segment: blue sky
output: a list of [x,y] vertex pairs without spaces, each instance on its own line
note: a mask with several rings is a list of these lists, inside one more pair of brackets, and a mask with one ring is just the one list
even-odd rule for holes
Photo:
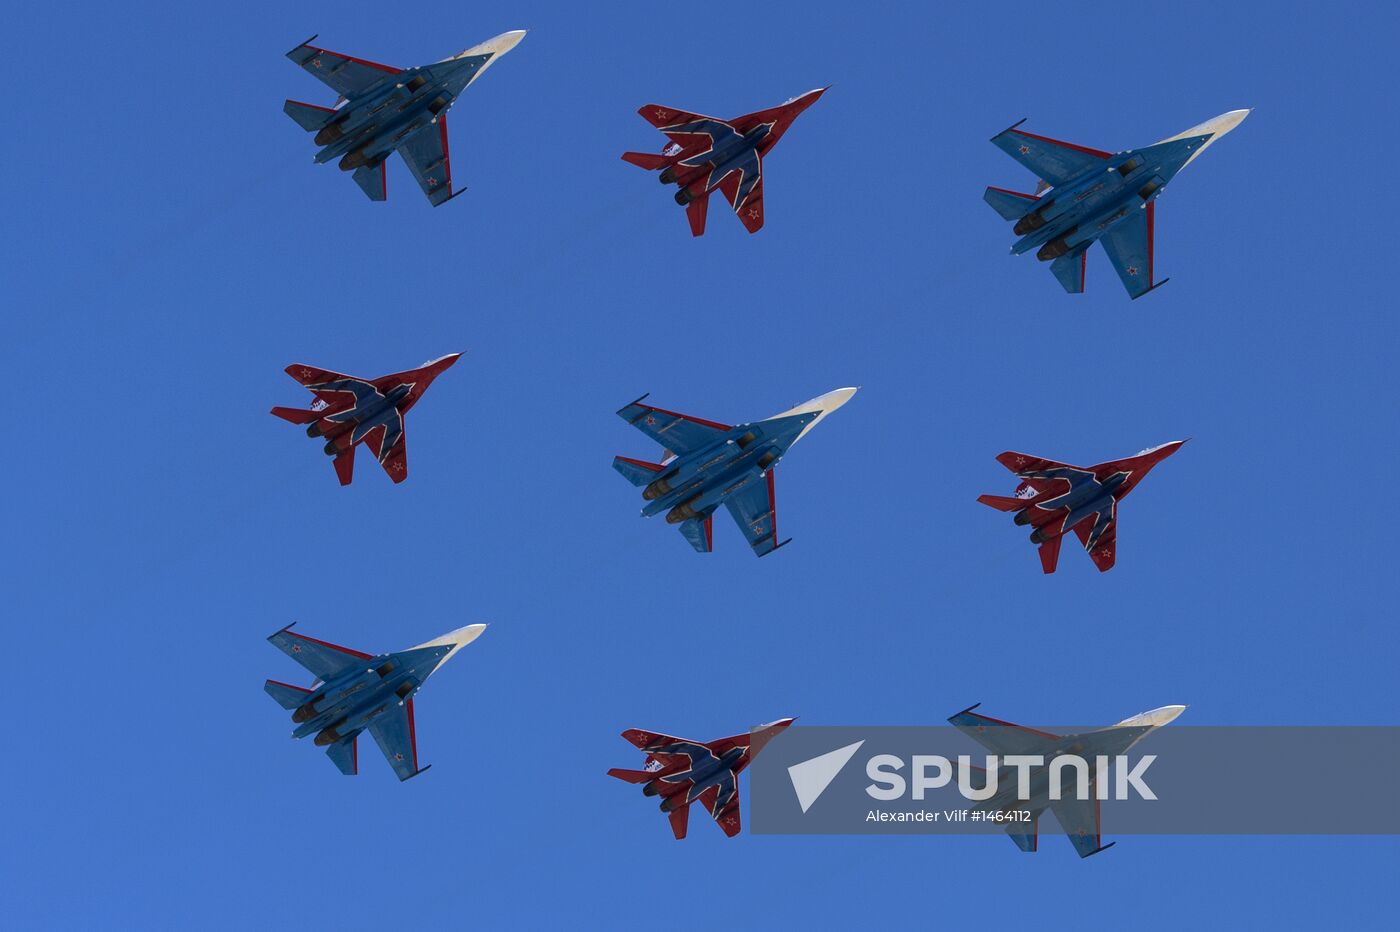
[[[616,734],[633,725],[709,740],[788,714],[811,724],[932,724],[976,701],[995,716],[1035,723],[1111,721],[1170,702],[1191,705],[1179,724],[1395,724],[1395,312],[1386,248],[1394,239],[1393,11],[1381,5],[1178,4],[1170,14],[1097,4],[786,4],[677,10],[649,4],[485,3],[397,12],[375,2],[123,5],[58,2],[16,8],[0,45],[12,69],[11,142],[4,181],[4,368],[12,388],[4,585],[11,663],[7,836],[0,859],[12,927],[378,927],[391,923],[613,927],[628,921],[735,927],[1006,920],[1020,904],[1051,925],[1100,913],[1155,926],[1374,921],[1398,860],[1395,839],[1123,838],[1112,852],[1081,863],[1060,839],[1028,857],[1000,838],[733,838],[699,820],[678,844],[649,800],[603,773],[641,760]],[[1256,112],[1173,184],[1157,208],[1157,270],[1171,285],[1132,304],[1096,249],[1085,296],[1068,297],[1032,257],[1009,258],[1010,229],[979,199],[983,186],[1031,183],[987,138],[1024,116],[1031,131],[1110,150],[1148,143],[1240,106]],[[451,112],[453,177],[470,191],[434,211],[395,159],[386,204],[370,204],[279,110],[286,96],[328,104],[333,96],[281,55],[312,32],[325,47],[403,66],[438,59],[512,27],[531,31]],[[716,553],[699,558],[672,529],[637,518],[637,493],[607,467],[612,455],[656,452],[612,413],[635,396],[719,421],[754,419],[849,383],[863,387],[777,470],[784,552],[756,561],[730,523],[715,522]],[[259,689],[264,677],[303,681],[264,637],[292,620],[306,633],[370,651],[400,649],[472,621],[492,627],[431,681],[417,704],[420,753],[433,772],[401,786],[368,747],[358,779],[341,778]],[[831,83],[766,163],[767,228],[754,237],[720,211],[697,241],[665,190],[617,154],[662,142],[634,111],[648,101],[731,117]],[[1121,510],[1118,568],[1103,576],[1070,547],[1046,578],[1022,532],[974,499],[1015,485],[992,458],[1004,448],[1093,463],[1187,435],[1194,441],[1156,470]],[[316,445],[266,410],[306,399],[281,368],[297,360],[371,377],[465,349],[409,418],[410,481],[395,488],[367,462],[343,490]]]

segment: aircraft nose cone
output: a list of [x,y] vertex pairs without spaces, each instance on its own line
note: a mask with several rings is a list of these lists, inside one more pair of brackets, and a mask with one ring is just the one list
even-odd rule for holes
[[527,34],[527,30],[511,30],[483,43],[481,47],[484,51],[489,51],[499,56],[504,54],[514,48]]
[[1188,707],[1184,705],[1168,705],[1136,715],[1120,722],[1118,726],[1137,727],[1161,727],[1175,720]]

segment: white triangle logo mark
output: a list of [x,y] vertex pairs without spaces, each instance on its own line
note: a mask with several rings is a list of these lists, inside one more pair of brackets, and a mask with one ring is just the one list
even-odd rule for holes
[[803,814],[807,812],[863,744],[862,740],[791,766],[787,769]]

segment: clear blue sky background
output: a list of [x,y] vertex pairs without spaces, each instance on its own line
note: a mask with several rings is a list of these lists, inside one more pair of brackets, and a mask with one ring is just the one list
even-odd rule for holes
[[[1059,838],[1028,857],[1000,838],[727,838],[702,820],[677,844],[652,803],[603,772],[641,761],[617,732],[636,725],[708,740],[790,713],[810,724],[934,724],[969,704],[1027,723],[1106,722],[1171,702],[1191,705],[1183,724],[1395,723],[1396,398],[1394,12],[1384,4],[1181,3],[1169,11],[1099,4],[774,4],[679,10],[653,4],[486,3],[405,7],[366,2],[132,5],[63,1],[12,8],[1,44],[11,77],[3,239],[8,435],[4,575],[10,718],[2,872],[8,927],[365,927],[417,924],[758,926],[1009,922],[1020,909],[1051,926],[1121,917],[1152,927],[1374,920],[1398,862],[1394,839],[1134,838],[1085,863]],[[1130,303],[1099,249],[1089,259],[1087,295],[1068,297],[1033,257],[1009,258],[1010,229],[979,199],[983,186],[1032,183],[986,140],[1009,123],[1103,149],[1147,144],[1238,106],[1255,114],[1172,184],[1157,213],[1159,292]],[[370,204],[279,110],[285,96],[329,104],[333,95],[281,56],[312,32],[329,48],[404,66],[438,59],[512,27],[531,31],[451,112],[453,174],[470,192],[434,211],[395,158],[386,205]],[[724,421],[759,418],[848,383],[864,387],[777,470],[784,552],[756,561],[729,522],[716,521],[716,553],[698,557],[671,528],[637,518],[638,494],[607,467],[612,455],[656,452],[612,412],[647,390],[656,403]],[[265,676],[305,681],[263,638],[292,620],[306,633],[371,651],[399,649],[472,621],[492,626],[424,689],[416,719],[427,776],[400,786],[369,745],[357,779],[341,778],[260,690]],[[753,237],[719,209],[696,241],[666,190],[617,155],[663,141],[634,111],[653,101],[731,117],[834,83],[766,164],[767,228]],[[1103,576],[1072,548],[1047,579],[1022,531],[974,499],[1015,484],[992,457],[1006,448],[1094,463],[1193,436],[1122,508],[1118,568]],[[363,457],[354,486],[341,489],[318,445],[266,411],[307,397],[281,370],[297,360],[373,377],[455,350],[467,351],[409,418],[410,481],[396,488]]]

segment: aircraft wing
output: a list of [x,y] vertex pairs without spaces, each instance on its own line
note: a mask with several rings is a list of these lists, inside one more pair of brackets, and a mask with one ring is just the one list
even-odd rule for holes
[[319,679],[328,680],[347,669],[364,661],[373,659],[372,655],[292,632],[288,627],[270,636],[268,640],[308,670]]
[[1111,153],[1077,145],[1022,131],[1013,126],[992,138],[992,143],[1051,185],[1060,185],[1111,157]]
[[704,805],[726,836],[732,837],[741,831],[739,792],[737,777],[733,777],[731,783],[726,783],[723,787],[712,786],[703,791],[698,798],[699,802]]
[[401,782],[420,772],[417,757],[413,702],[411,697],[400,705],[393,706],[369,725],[368,730]]
[[429,124],[410,135],[400,145],[398,150],[404,161],[433,206],[438,206],[453,197],[448,143],[446,114],[438,116],[436,125]]
[[402,482],[407,476],[405,431],[399,428],[396,423],[389,426],[379,425],[366,435],[365,442],[374,453],[378,461],[395,484]]
[[976,705],[949,718],[949,722],[992,752],[1001,756],[1024,754],[1044,754],[1048,746],[1059,740],[1059,736],[978,714],[973,711]]
[[288,53],[287,57],[337,92],[342,97],[347,98],[359,95],[390,75],[397,75],[401,69],[330,51],[304,43]]
[[690,740],[634,728],[621,733],[622,737],[641,750],[645,750],[650,746],[656,744],[700,744]]
[[[711,117],[657,104],[647,104],[638,109],[639,115],[680,145],[686,147],[695,144],[697,136],[708,136],[701,130],[693,128],[694,124],[703,124],[707,123],[729,125],[724,121]],[[671,131],[668,127],[682,126],[693,127],[681,132]]]
[[[1031,489],[1038,495],[1051,490],[1064,489],[1063,480],[1028,477],[1026,473],[1059,468],[1076,468],[1066,464],[1027,454],[1011,451],[1007,451],[997,455],[996,460],[1023,480],[1022,487]],[[1018,488],[1016,497],[1021,497],[1022,488]]]
[[1111,569],[1116,561],[1116,506],[1113,515],[1105,522],[1101,520],[1093,522],[1086,520],[1080,522],[1074,529],[1089,555],[1101,572]]
[[[1067,798],[1050,802],[1049,806],[1082,859],[1110,847],[1101,844],[1100,825],[1100,807],[1097,799],[1079,800],[1069,793]],[[1091,790],[1094,784],[1090,781]]]
[[719,187],[745,227],[751,233],[757,232],[764,224],[763,189],[761,159],[755,154],[755,169],[751,174],[737,169],[730,172],[720,181]]
[[1100,240],[1110,260],[1131,297],[1135,299],[1153,288],[1153,253],[1155,202],[1149,202],[1146,207],[1111,228]]
[[764,556],[781,546],[777,539],[774,488],[774,471],[770,468],[764,481],[752,482],[724,499],[724,503],[757,556]]
[[731,430],[731,426],[643,404],[641,398],[616,412],[623,418],[668,450],[678,455],[685,455],[713,444]]
[[344,383],[346,387],[342,389],[328,388],[311,389],[316,398],[328,406],[327,410],[320,412],[322,416],[351,405],[358,400],[357,386],[364,384],[355,377],[303,364],[291,364],[284,371],[305,387],[330,383]]

